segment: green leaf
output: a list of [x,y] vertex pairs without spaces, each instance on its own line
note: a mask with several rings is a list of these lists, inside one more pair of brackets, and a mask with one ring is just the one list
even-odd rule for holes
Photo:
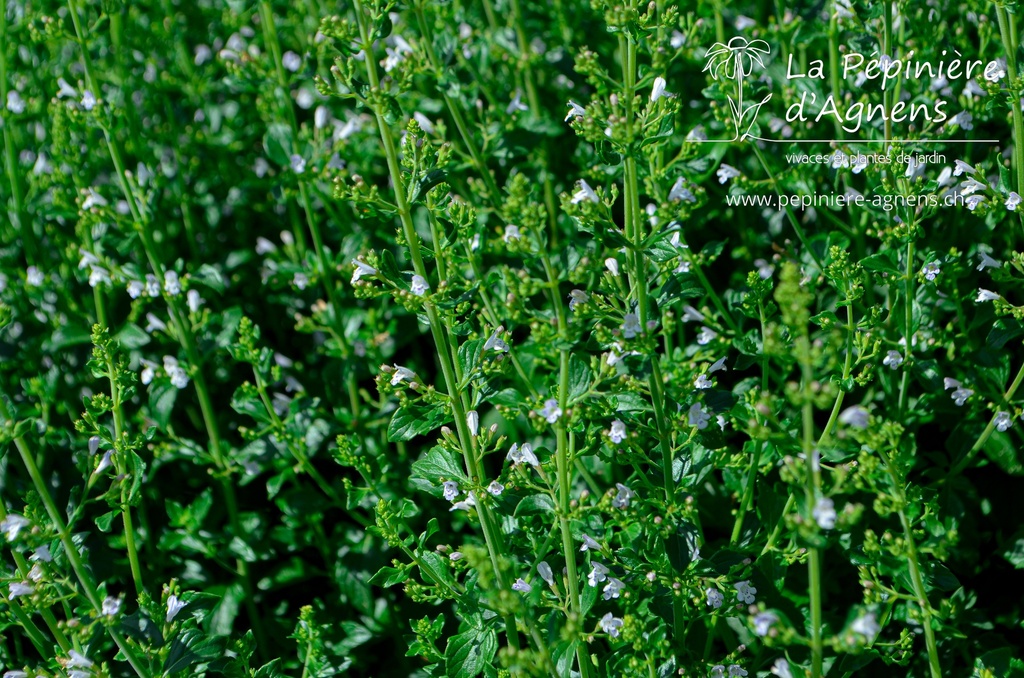
[[268,127],[264,140],[264,147],[269,158],[275,163],[281,166],[288,166],[294,145],[294,140],[290,126],[283,123],[272,123]]
[[458,358],[461,371],[465,379],[469,378],[475,370],[480,358],[483,346],[486,342],[482,339],[477,339],[464,342],[458,349]]
[[897,254],[892,250],[888,250],[866,257],[860,261],[861,265],[865,268],[872,271],[883,272],[898,275],[902,274],[898,266]]
[[150,336],[141,328],[137,325],[133,323],[128,323],[113,337],[122,347],[129,350],[139,348],[148,344],[151,340]]
[[149,388],[149,403],[150,415],[160,429],[167,429],[174,405],[180,389],[165,381],[161,380],[151,384]]
[[412,476],[429,481],[433,485],[438,485],[444,480],[467,480],[459,463],[457,463],[453,454],[440,446],[435,446],[421,459],[412,464]]
[[451,637],[448,641],[445,653],[445,669],[447,678],[473,678],[481,673],[485,665],[491,664],[497,649],[497,642],[494,632],[489,629],[470,629],[470,630]]
[[441,403],[426,404],[421,401],[414,401],[396,410],[389,424],[387,435],[390,442],[408,441],[419,435],[431,432],[450,419],[446,414],[445,409]]
[[574,353],[570,356],[569,367],[569,402],[572,403],[588,392],[592,381],[592,374],[588,365]]
[[405,582],[409,576],[408,570],[404,568],[398,568],[387,566],[380,569],[374,576],[369,579],[369,583],[384,588],[388,588],[397,584]]

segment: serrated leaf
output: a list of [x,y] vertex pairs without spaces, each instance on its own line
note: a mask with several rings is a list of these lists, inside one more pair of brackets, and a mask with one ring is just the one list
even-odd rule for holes
[[427,404],[420,401],[414,401],[396,410],[389,424],[387,435],[390,442],[408,441],[419,435],[431,432],[450,419],[445,414],[444,406],[439,403]]
[[485,665],[490,664],[497,650],[497,642],[494,632],[489,629],[472,629],[463,633],[458,634],[449,638],[445,652],[445,666],[447,678],[474,678],[481,673]]

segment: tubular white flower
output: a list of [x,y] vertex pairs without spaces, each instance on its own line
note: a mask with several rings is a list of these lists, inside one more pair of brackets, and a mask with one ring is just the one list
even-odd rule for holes
[[186,605],[186,603],[182,601],[175,595],[168,596],[167,605],[167,612],[165,618],[165,623],[171,623],[178,614]]
[[571,200],[571,204],[576,204],[585,200],[588,200],[595,203],[599,203],[599,199],[596,193],[585,180],[581,179],[578,183],[579,189],[573,196]]
[[476,437],[479,432],[479,415],[474,409],[466,413],[466,422],[472,436]]
[[422,296],[431,289],[429,284],[425,278],[417,274],[412,275],[411,292],[415,295]]

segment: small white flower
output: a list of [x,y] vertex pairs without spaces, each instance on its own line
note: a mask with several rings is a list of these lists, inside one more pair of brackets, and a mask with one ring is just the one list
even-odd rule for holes
[[691,268],[691,262],[681,255],[680,255],[678,259],[679,263],[673,272],[676,273],[688,273]]
[[523,104],[521,100],[522,94],[520,90],[516,90],[514,97],[506,108],[506,114],[511,115],[518,111],[525,111],[529,110],[527,105]]
[[28,678],[29,674],[23,671],[19,670],[10,670],[12,671],[7,671],[3,674],[3,678]]
[[961,160],[957,159],[954,164],[953,176],[961,176],[964,171],[971,175],[975,175],[976,171],[973,166]]
[[839,416],[839,421],[844,424],[859,429],[867,429],[870,415],[867,409],[859,405],[855,405],[845,409]]
[[602,596],[604,600],[616,599],[620,597],[621,591],[625,588],[624,584],[621,580],[614,578],[609,578],[607,583],[602,590]]
[[519,226],[510,224],[505,227],[503,238],[504,242],[508,243],[513,240],[518,240],[521,236]]
[[276,251],[277,248],[275,244],[263,236],[257,238],[255,249],[255,252],[259,255],[261,255]]
[[717,609],[721,608],[724,601],[724,596],[717,588],[709,587],[706,591],[706,604],[710,607]]
[[620,271],[619,264],[616,258],[612,257],[607,257],[604,262],[606,269],[614,276],[620,276]]
[[512,465],[524,463],[535,467],[539,466],[539,461],[532,450],[532,446],[528,443],[524,443],[523,445],[513,444],[506,458],[514,464]]
[[89,659],[73,649],[69,651],[70,660],[64,665],[68,668],[90,668],[93,666],[93,662]]
[[13,599],[19,596],[31,595],[35,590],[34,586],[25,582],[13,582],[9,584],[9,598]]
[[763,637],[767,635],[772,625],[778,621],[778,616],[769,611],[762,611],[753,618],[754,631],[757,636]]
[[496,497],[501,495],[505,488],[501,483],[495,480],[488,485],[487,490],[490,494]]
[[889,350],[882,362],[883,365],[889,367],[894,370],[898,368],[903,363],[904,359],[901,353],[895,350]]
[[463,501],[455,502],[449,510],[451,511],[460,510],[468,510],[476,505],[476,501],[474,495],[470,492]]
[[999,260],[993,258],[984,252],[978,252],[982,262],[977,267],[978,272],[987,268],[1001,268],[1002,262]]
[[979,287],[976,302],[979,303],[997,300],[1001,298],[1000,295],[988,290]]
[[737,600],[746,604],[753,604],[755,600],[755,594],[757,593],[757,589],[752,586],[748,579],[735,584],[734,586],[737,596]]
[[263,178],[270,170],[270,164],[264,157],[258,157],[254,163],[253,170],[258,178]]
[[1007,76],[1005,60],[1003,59],[990,61],[986,66],[983,73],[985,80],[996,83]]
[[1013,424],[1011,415],[1008,412],[1000,411],[995,414],[994,422],[996,429],[1001,432],[1005,432]]
[[180,601],[176,595],[170,595],[167,601],[167,612],[165,618],[165,623],[171,623],[177,615],[187,604],[181,601]]
[[759,277],[763,280],[770,279],[775,269],[774,265],[770,264],[766,259],[756,259],[753,263],[757,269]]
[[91,269],[88,282],[90,286],[94,288],[100,285],[111,283],[111,277],[108,271],[100,266],[95,266]]
[[97,100],[94,94],[89,90],[85,90],[82,97],[81,102],[82,107],[87,111],[91,111],[95,106],[97,104]]
[[146,313],[147,324],[145,331],[148,333],[152,333],[155,331],[165,332],[167,328],[165,323],[152,313]]
[[455,562],[461,560],[464,556],[464,554],[458,551],[453,551],[449,556],[450,561]]
[[599,583],[606,581],[609,570],[607,567],[602,564],[597,562],[593,562],[591,571],[588,575],[588,582],[591,587],[597,587]]
[[985,198],[980,195],[968,195],[965,200],[965,204],[970,211],[974,211],[982,202],[985,202]]
[[678,49],[685,45],[686,41],[686,36],[678,30],[674,30],[670,38],[670,46],[674,49]]
[[413,382],[416,378],[415,373],[409,369],[395,364],[393,368],[390,384],[393,386],[397,385],[403,381]]
[[952,388],[958,388],[961,386],[961,382],[953,378],[945,377],[943,380],[944,390],[948,390]]
[[599,621],[600,628],[612,638],[619,638],[621,630],[624,625],[624,621],[620,618],[614,617],[612,613],[608,611]]
[[0,521],[0,531],[4,532],[8,541],[14,541],[22,529],[31,524],[29,520],[23,516],[11,513],[2,521]]
[[547,422],[553,424],[562,416],[563,412],[559,405],[557,400],[553,398],[549,398],[544,402],[544,406],[537,414],[545,418]]
[[85,196],[80,207],[84,211],[88,211],[95,207],[100,207],[108,205],[108,201],[101,195],[91,188],[87,188],[83,192]]
[[616,483],[617,492],[615,498],[611,501],[614,508],[625,508],[629,507],[631,499],[636,495],[628,486],[620,483]]
[[716,172],[720,184],[726,184],[731,178],[739,177],[741,173],[736,168],[724,163],[722,163]]
[[611,428],[609,434],[609,439],[616,445],[621,443],[627,436],[627,431],[624,423],[620,420],[614,420],[611,425]]
[[850,627],[852,631],[864,636],[870,644],[880,631],[880,627],[876,620],[875,613],[868,612],[854,620]]
[[115,598],[111,596],[107,596],[102,603],[102,607],[101,611],[104,616],[116,616],[120,611],[122,604],[122,600],[119,598]]
[[968,196],[977,192],[980,191],[984,192],[987,188],[986,184],[973,178],[969,178],[961,183],[960,186],[962,195]]
[[443,483],[443,495],[446,501],[454,501],[459,493],[459,487],[457,482],[449,480]]
[[692,321],[701,322],[705,320],[705,316],[693,307],[689,305],[684,305],[684,313],[682,319],[684,323]]
[[466,422],[472,436],[476,437],[479,432],[479,415],[474,409],[466,413]]
[[702,374],[697,376],[694,384],[695,388],[700,390],[712,388],[713,382],[708,378],[706,374]]
[[143,368],[140,374],[140,380],[143,385],[147,385],[150,384],[155,376],[155,372],[156,364],[143,358],[142,361]]
[[77,98],[77,92],[74,88],[70,86],[64,78],[58,78],[57,82],[59,89],[57,96],[59,98],[69,97],[70,98]]
[[834,502],[828,498],[819,498],[812,512],[812,515],[815,521],[821,529],[828,530],[834,529],[837,516],[834,506]]
[[153,274],[146,274],[146,284],[145,288],[146,294],[150,297],[158,297],[161,293],[161,287],[158,278]]
[[95,455],[98,451],[101,441],[100,436],[91,436],[88,442],[88,449],[90,456]]
[[485,353],[492,350],[501,353],[509,352],[508,344],[500,337],[504,330],[503,326],[499,325],[490,336],[485,343],[483,349]]
[[191,313],[197,313],[204,301],[197,289],[190,289],[186,295],[186,299],[188,307]]
[[571,108],[565,118],[567,123],[571,118],[581,118],[585,117],[585,108],[570,100],[567,105]]
[[596,542],[593,538],[586,534],[583,534],[583,544],[579,549],[581,552],[590,550],[597,551],[601,550],[600,544]]
[[428,282],[424,277],[417,274],[412,275],[411,290],[412,293],[418,296],[422,296],[431,289]]
[[545,561],[541,561],[537,566],[538,573],[541,577],[549,586],[553,587],[555,584],[552,569]]
[[181,292],[181,288],[179,278],[176,272],[172,270],[167,270],[164,274],[164,290],[171,296],[176,296]]
[[512,590],[526,594],[532,591],[532,586],[525,581],[521,578],[518,578],[512,586]]
[[1007,198],[1004,203],[1005,206],[1008,211],[1016,211],[1021,202],[1021,197],[1018,193],[1014,192],[1010,192]]
[[697,338],[697,343],[700,345],[706,345],[717,337],[717,332],[705,326],[703,326]]
[[959,387],[951,393],[951,397],[957,406],[962,406],[971,395],[973,395],[974,391],[970,389]]
[[26,283],[30,286],[37,287],[43,284],[45,276],[36,266],[29,266],[26,270]]
[[178,364],[177,360],[170,356],[164,356],[164,366],[172,385],[179,389],[183,389],[189,384],[189,378],[185,369]]
[[654,81],[651,96],[651,101],[655,102],[662,97],[671,97],[672,95],[666,91],[666,82],[665,78],[659,76]]
[[940,265],[936,262],[931,262],[924,266],[921,272],[926,279],[930,281],[934,281],[941,271]]
[[305,171],[307,162],[300,154],[291,154],[289,161],[290,167],[293,172],[297,174],[301,174]]
[[6,108],[12,113],[16,114],[20,114],[24,112],[26,105],[24,101],[18,92],[14,90],[10,90],[7,94]]
[[693,203],[696,202],[696,197],[691,190],[687,187],[685,178],[679,177],[671,188],[668,196],[668,200],[674,202],[678,202],[682,200]]
[[355,266],[351,280],[351,283],[354,284],[364,276],[372,276],[377,274],[377,270],[373,267],[357,258],[354,258],[351,263]]
[[101,459],[95,470],[93,472],[93,476],[101,473],[112,466],[112,450],[107,450]]
[[707,370],[707,374],[711,374],[718,371],[728,371],[728,369],[725,365],[726,361],[726,357],[722,357],[711,365]]
[[596,203],[600,201],[596,193],[585,180],[581,179],[578,183],[579,190],[573,195],[571,202],[573,205],[586,200]]
[[297,72],[301,66],[302,60],[299,55],[292,51],[287,51],[282,56],[282,64],[284,68],[292,72]]
[[688,424],[691,426],[695,426],[700,430],[704,430],[707,426],[710,419],[710,415],[703,407],[700,403],[694,403],[690,408],[688,412]]
[[576,305],[585,303],[589,300],[589,296],[584,290],[575,289],[570,292],[569,299],[569,307],[570,311],[574,311]]
[[621,328],[625,338],[632,339],[641,333],[642,329],[640,325],[639,319],[636,313],[629,313],[624,316],[624,320]]
[[793,675],[790,669],[788,662],[785,658],[777,658],[770,670],[771,674],[780,678],[793,678]]
[[948,126],[958,126],[962,129],[968,131],[973,129],[973,115],[967,111],[961,111],[952,117],[946,124]]
[[742,678],[748,676],[748,672],[740,666],[736,664],[733,664],[728,667],[728,674],[729,678]]

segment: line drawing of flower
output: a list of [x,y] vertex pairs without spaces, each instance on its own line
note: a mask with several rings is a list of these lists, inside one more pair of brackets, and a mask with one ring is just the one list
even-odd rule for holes
[[[735,80],[737,88],[737,98],[727,95],[732,112],[736,133],[732,141],[745,139],[754,123],[760,108],[772,98],[771,92],[759,102],[744,107],[744,78],[750,75],[753,71],[755,63],[763,69],[764,65],[763,57],[772,53],[768,42],[759,39],[750,41],[738,35],[729,40],[728,44],[717,42],[708,49],[705,56],[706,64],[702,72],[709,72],[714,80],[718,80],[720,75],[725,80]],[[743,122],[749,115],[750,121],[744,127]]]

